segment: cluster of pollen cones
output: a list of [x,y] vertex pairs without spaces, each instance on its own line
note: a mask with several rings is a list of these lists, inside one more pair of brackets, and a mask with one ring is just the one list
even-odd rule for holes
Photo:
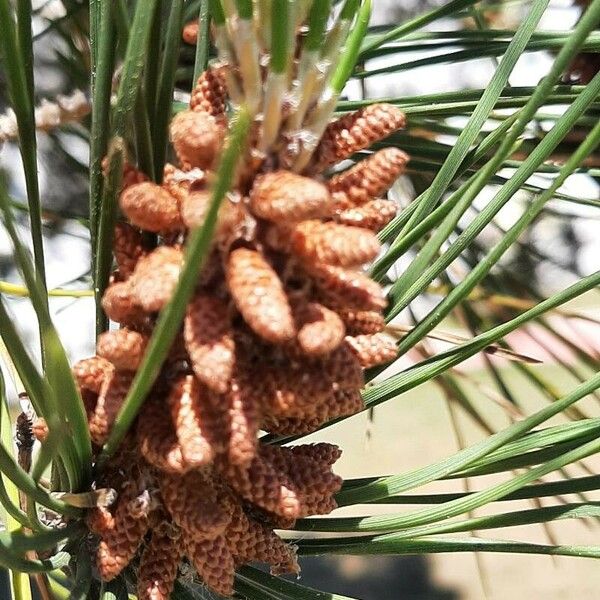
[[[129,565],[137,572],[139,600],[159,600],[170,596],[181,562],[187,559],[207,586],[224,597],[232,594],[235,567],[254,561],[268,563],[274,573],[298,572],[294,548],[275,534],[274,529],[293,528],[295,519],[332,512],[342,480],[330,470],[342,452],[325,443],[287,447],[259,442],[259,431],[286,435],[311,433],[326,422],[362,410],[363,369],[388,362],[395,357],[395,343],[383,333],[385,300],[381,288],[361,270],[381,249],[376,235],[396,214],[395,203],[382,197],[404,169],[408,156],[395,148],[384,149],[328,180],[320,174],[403,126],[405,116],[393,106],[379,104],[342,117],[328,127],[304,175],[292,173],[269,155],[258,161],[250,143],[233,187],[220,210],[213,246],[186,312],[183,326],[129,436],[94,484],[115,489],[119,497],[113,506],[89,511],[88,527],[97,537],[97,567],[102,580],[111,580]],[[121,327],[100,335],[96,356],[76,363],[73,371],[88,410],[90,434],[97,448],[105,442],[143,356],[157,316],[173,294],[184,261],[183,246],[188,230],[203,225],[215,169],[227,131],[226,92],[222,69],[211,68],[202,75],[192,95],[190,109],[174,117],[169,132],[180,166],[167,165],[160,186],[131,167],[126,167],[119,205],[127,221],[116,226],[114,248],[117,268],[102,301],[105,313]],[[159,244],[148,246],[149,231]]]

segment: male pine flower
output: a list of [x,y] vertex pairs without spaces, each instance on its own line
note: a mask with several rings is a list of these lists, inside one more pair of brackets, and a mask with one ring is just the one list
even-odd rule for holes
[[[270,564],[273,574],[299,571],[293,547],[277,536],[274,529],[293,528],[295,519],[332,512],[342,481],[331,469],[342,452],[328,443],[284,447],[260,442],[259,431],[285,436],[312,432],[328,421],[362,411],[363,370],[392,360],[396,346],[383,335],[385,299],[382,289],[362,269],[381,249],[375,234],[396,215],[395,203],[381,197],[405,169],[407,155],[395,149],[382,150],[352,168],[327,180],[326,171],[404,126],[404,115],[392,105],[377,104],[334,120],[326,129],[311,161],[301,174],[288,169],[283,134],[271,152],[259,152],[260,120],[256,124],[233,187],[220,209],[212,249],[187,309],[181,332],[120,450],[98,475],[97,485],[114,488],[120,494],[112,507],[91,509],[86,522],[98,539],[96,562],[102,579],[111,580],[136,561],[139,600],[161,600],[170,597],[181,560],[188,560],[207,587],[226,596],[233,594],[234,568],[254,560]],[[190,109],[175,115],[170,128],[171,140],[179,165],[166,165],[162,184],[153,183],[128,164],[119,201],[125,221],[116,226],[114,248],[117,268],[101,302],[106,314],[121,327],[98,337],[97,356],[75,364],[74,375],[88,406],[90,431],[97,448],[105,442],[145,352],[159,312],[172,298],[184,260],[183,246],[190,229],[203,224],[210,195],[210,187],[227,132],[228,82],[237,76],[231,64],[214,65],[202,74],[191,96]],[[148,246],[146,232],[158,235],[158,245]]]

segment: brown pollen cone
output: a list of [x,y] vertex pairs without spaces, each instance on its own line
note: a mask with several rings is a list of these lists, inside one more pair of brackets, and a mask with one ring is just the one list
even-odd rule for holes
[[387,303],[381,286],[362,272],[324,264],[314,264],[304,263],[303,268],[312,278],[326,305],[338,305],[361,310],[382,310]]
[[171,141],[179,159],[186,171],[193,168],[208,169],[212,167],[220,150],[224,136],[223,127],[219,125],[215,117],[203,112],[189,110],[177,114],[171,123],[170,130]]
[[397,355],[397,349],[395,341],[384,334],[376,334],[372,335],[362,335],[346,338],[346,345],[353,351],[364,369],[388,363],[395,359]]
[[273,366],[258,368],[253,372],[254,393],[261,399],[266,411],[272,415],[282,417],[299,416],[310,413],[312,404],[328,396],[332,388],[333,382],[325,372],[319,372],[312,368],[307,368],[308,362],[295,361],[284,366]]
[[183,254],[180,249],[168,246],[160,246],[151,253],[140,260],[130,280],[131,290],[134,302],[148,312],[160,311],[170,299],[177,284],[183,263]]
[[346,225],[356,226],[376,232],[380,231],[396,217],[398,209],[396,203],[390,200],[377,199],[368,202],[360,206],[341,211],[335,217],[336,222]]
[[262,402],[257,401],[255,393],[248,393],[248,378],[242,375],[232,382],[229,392],[220,401],[227,401],[227,424],[229,437],[228,441],[227,456],[232,465],[248,465],[255,456],[258,443],[258,433],[261,425],[262,409]]
[[107,317],[113,321],[118,322],[124,325],[135,326],[142,324],[146,321],[147,317],[146,313],[135,299],[130,282],[122,282],[118,281],[110,284],[103,296],[102,301],[102,307]]
[[183,226],[180,215],[177,200],[162,187],[150,182],[145,182],[128,187],[120,196],[120,207],[124,214],[138,227],[153,232],[165,232],[181,230]]
[[105,443],[111,430],[116,417],[122,405],[131,384],[133,377],[132,372],[119,372],[117,371],[105,379],[100,389],[97,404],[89,422],[89,428],[92,441],[99,446]]
[[322,137],[314,157],[311,170],[320,172],[333,165],[352,156],[356,152],[368,148],[374,143],[385,138],[405,125],[405,115],[401,110],[391,104],[372,104],[355,112],[346,114],[328,125]]
[[197,541],[193,539],[186,539],[186,554],[205,584],[217,593],[226,596],[232,596],[233,588],[235,567],[234,560],[226,540],[224,536],[219,536],[213,539]]
[[319,442],[321,443],[305,444],[287,447],[284,447],[292,457],[307,458],[320,463],[330,466],[339,460],[342,454],[342,450],[337,446],[331,443]]
[[138,600],[168,600],[171,596],[177,575],[179,564],[185,552],[179,536],[171,535],[157,527],[152,533],[150,541],[142,553],[138,574],[137,595]]
[[97,565],[101,576],[104,581],[110,581],[120,574],[136,553],[149,526],[148,515],[143,512],[141,514],[136,508],[137,498],[141,492],[138,482],[134,481],[125,486],[119,495],[114,515],[114,523],[112,528],[103,532],[97,554]]
[[88,512],[86,516],[86,523],[91,532],[101,536],[115,528],[115,518],[108,508],[104,507],[95,507]]
[[276,468],[287,473],[290,478],[296,486],[303,505],[307,502],[331,497],[341,489],[342,479],[331,471],[330,463],[319,461],[314,461],[309,453],[303,454],[296,452],[289,448],[270,445],[266,445],[261,448],[261,455]]
[[196,85],[191,93],[190,108],[194,111],[199,112],[203,112],[214,117],[223,117],[225,113],[227,93],[225,79],[222,68],[214,67],[210,67],[201,74]]
[[173,384],[167,401],[169,405],[176,433],[184,460],[189,466],[198,467],[206,465],[213,461],[220,446],[223,442],[223,409],[214,407],[207,401],[208,391],[202,387],[192,374],[181,378]]
[[380,244],[376,236],[371,232],[363,228],[347,226],[331,222],[323,223],[319,221],[313,220],[300,223],[293,230],[291,236],[291,248],[293,252],[305,261],[343,267],[357,266],[369,262],[376,257],[380,250]]
[[143,243],[142,236],[140,230],[125,223],[118,223],[115,228],[113,247],[113,251],[118,268],[119,277],[123,280],[127,279],[133,272],[139,259],[147,253]]
[[206,181],[206,172],[197,169],[190,173],[177,168],[174,164],[166,163],[163,169],[163,178],[161,187],[177,200],[180,211],[183,202],[189,194],[193,183],[195,185],[203,185]]
[[[211,192],[207,189],[201,189],[193,191],[187,191],[180,203],[180,210],[183,221],[188,228],[191,229],[202,226],[205,222],[211,199]],[[227,204],[227,200],[221,205],[221,209]]]
[[263,423],[263,427],[274,434],[283,435],[294,435],[310,433],[315,431],[324,424],[335,419],[354,415],[364,410],[364,403],[362,396],[358,390],[335,390],[327,397],[314,406],[309,417],[286,417],[282,418],[271,417]]
[[224,474],[232,488],[243,498],[268,511],[287,518],[296,518],[300,512],[300,502],[293,484],[286,473],[277,470],[261,456],[256,456],[248,467],[227,466]]
[[385,320],[382,314],[376,311],[364,311],[347,308],[337,308],[337,312],[345,324],[348,335],[354,336],[364,334],[371,334],[378,333],[384,330],[385,326]]
[[160,487],[162,499],[174,522],[185,531],[188,537],[196,540],[213,539],[224,532],[231,519],[231,499],[216,488],[212,477],[203,471],[193,471],[183,476],[177,475],[163,475],[160,480]]
[[337,313],[320,304],[312,302],[310,303],[302,303],[294,308],[294,315],[298,329],[298,343],[304,353],[310,356],[319,356],[327,354],[336,349],[343,341],[345,334],[345,325]]
[[34,435],[35,439],[42,443],[46,441],[49,434],[49,429],[46,420],[40,417],[33,421],[32,428],[32,434]]
[[268,416],[263,419],[263,428],[275,435],[281,435],[288,436],[309,434],[316,431],[325,421],[316,416],[300,418],[290,417],[282,417]]
[[333,390],[343,390],[348,391],[359,390],[363,388],[365,383],[363,369],[355,353],[351,350],[345,342],[333,352],[323,358],[320,365],[316,365],[317,369],[319,366],[325,374],[333,381]]
[[[123,174],[121,191],[133,185],[144,182],[149,180],[148,176],[138,169],[129,163],[126,162],[123,169]],[[104,160],[103,163],[103,169],[105,176],[108,165],[108,161],[106,159],[106,165]]]
[[99,336],[97,343],[97,355],[111,362],[117,370],[128,371],[136,371],[140,364],[146,348],[148,340],[147,336],[140,333],[123,328],[119,330],[105,332]]
[[328,216],[332,207],[331,198],[327,189],[323,184],[307,177],[300,176],[288,171],[276,171],[260,176],[255,182],[250,195],[250,206],[254,214],[262,218],[279,223],[287,223]]
[[76,381],[81,389],[87,389],[99,395],[103,382],[112,375],[114,368],[110,362],[103,358],[97,356],[78,361],[72,368],[72,372]]
[[167,473],[185,473],[190,469],[190,465],[184,459],[181,446],[177,438],[174,428],[170,422],[169,414],[166,406],[155,400],[146,401],[144,409],[137,422],[137,440],[140,453],[145,460],[155,467]]
[[280,343],[290,340],[296,333],[289,303],[278,275],[259,252],[245,248],[239,248],[232,251],[229,257],[227,265],[227,281],[229,289],[236,304],[246,323],[262,338],[273,343]]
[[346,171],[332,177],[327,184],[332,195],[336,212],[350,208],[357,207],[377,198],[386,192],[404,171],[409,158],[404,152],[396,148],[386,148],[361,161]]
[[223,393],[228,389],[235,365],[235,343],[233,339],[232,327],[227,305],[219,298],[205,294],[198,294],[188,306],[184,323],[184,334],[185,344],[190,357],[192,366],[197,377],[207,386],[216,392]]
[[272,574],[293,573],[297,574],[300,570],[293,547],[287,544],[268,527],[244,515],[240,520],[238,536],[227,537],[228,540],[235,540],[235,544],[230,542],[230,547],[234,555],[237,564],[255,561],[266,563],[270,565]]

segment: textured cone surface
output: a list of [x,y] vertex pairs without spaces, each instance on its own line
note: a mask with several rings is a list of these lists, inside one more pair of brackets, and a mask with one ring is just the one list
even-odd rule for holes
[[397,207],[396,203],[390,200],[377,199],[368,202],[362,206],[345,210],[336,215],[335,220],[339,223],[346,225],[361,227],[376,232],[381,231],[386,225],[392,221],[397,214]]
[[296,493],[293,488],[293,484],[286,473],[277,471],[274,467],[260,456],[256,456],[248,467],[241,467],[229,466],[226,471],[226,475],[233,489],[245,499],[268,511],[287,518],[296,518],[300,511],[300,503]]
[[171,123],[170,130],[170,137],[178,157],[185,170],[192,168],[207,169],[213,167],[217,154],[219,153],[224,136],[224,131],[215,118],[205,112],[191,111],[178,112]]
[[264,430],[277,435],[299,435],[311,433],[317,430],[320,426],[326,422],[315,416],[308,418],[280,417],[268,416],[263,419],[262,427]]
[[97,355],[111,362],[117,370],[134,371],[139,367],[147,345],[148,339],[145,335],[124,328],[119,330],[104,332],[99,336],[97,344]]
[[[229,198],[224,200],[219,210],[215,227],[214,238],[219,247],[227,248],[228,244],[235,239],[238,233],[243,227],[247,219],[247,215],[239,202],[234,202]],[[182,218],[186,225],[190,229],[202,226],[205,221],[211,198],[211,193],[207,190],[192,191],[181,203],[181,208]]]
[[167,407],[156,401],[147,401],[138,419],[137,428],[137,440],[141,455],[152,465],[159,469],[168,473],[184,473],[190,469],[190,465],[184,459],[182,449],[170,420]]
[[242,564],[255,561],[270,564],[272,574],[293,573],[299,573],[299,568],[294,549],[275,534],[270,528],[252,519],[246,518],[239,540],[232,549],[237,563]]
[[388,148],[379,151],[368,158],[360,162],[348,170],[331,178],[327,184],[334,200],[334,209],[338,211],[360,206],[383,195],[393,184],[403,172],[409,159],[405,153],[395,148]]
[[183,549],[181,540],[176,537],[172,537],[154,529],[150,541],[142,554],[138,573],[137,594],[138,600],[168,600],[171,596],[177,575],[179,564],[183,556]]
[[363,311],[344,308],[339,308],[335,310],[345,324],[348,335],[355,336],[365,334],[374,334],[383,331],[385,327],[385,320],[382,314],[376,311]]
[[281,282],[277,274],[259,252],[244,248],[239,248],[231,252],[228,260],[227,277],[228,286],[235,302],[246,323],[261,337],[270,342],[278,343],[290,340],[295,334],[295,330],[290,306]]
[[114,529],[115,525],[115,518],[108,508],[104,507],[96,507],[89,510],[86,515],[86,524],[91,531],[97,535],[102,536]]
[[304,264],[303,267],[306,272],[311,275],[315,284],[321,293],[326,304],[332,304],[362,310],[382,310],[387,304],[383,290],[380,285],[361,272],[323,264]]
[[344,267],[357,266],[370,261],[377,256],[380,250],[380,244],[376,236],[370,231],[357,227],[351,227],[331,222],[325,223],[315,220],[302,222],[293,229],[291,240],[291,247],[294,253],[306,261]]
[[316,402],[328,396],[332,388],[333,383],[326,373],[320,372],[312,368],[306,363],[295,362],[282,367],[270,366],[263,369],[257,369],[254,373],[254,393],[263,399],[265,410],[273,415],[281,417],[300,416],[310,411],[310,407]]
[[318,356],[330,353],[342,343],[345,335],[345,327],[343,322],[335,312],[317,303],[305,303],[294,309],[294,314],[298,329],[298,344],[308,356]]
[[393,361],[397,356],[397,347],[395,341],[384,334],[376,334],[374,335],[364,335],[346,338],[346,343],[350,349],[354,352],[360,362],[361,366],[366,369]]
[[100,390],[97,403],[89,422],[89,428],[92,441],[99,446],[105,443],[112,428],[113,424],[127,394],[133,378],[133,374],[129,372],[113,372],[113,374],[105,379]]
[[307,413],[304,417],[281,417],[274,415],[270,415],[263,420],[262,428],[274,434],[285,435],[294,435],[314,432],[320,427],[331,420],[356,414],[365,408],[359,389],[351,389],[347,390],[337,389],[328,396],[312,406],[311,412]]
[[323,404],[318,408],[316,413],[318,421],[323,424],[334,419],[350,416],[361,412],[364,408],[364,402],[359,389],[353,390],[337,390],[331,395],[327,404]]
[[[303,410],[295,411],[286,406],[283,410],[276,407],[269,412],[263,419],[262,429],[276,434],[289,435],[308,433],[316,430],[323,424],[332,419],[357,413],[364,408],[362,397],[359,391],[364,385],[364,379],[363,370],[355,353],[345,343],[322,360],[314,361],[308,372],[321,374],[321,380],[327,383],[327,393],[319,394],[312,392],[306,392],[307,388],[303,387],[304,392],[302,397],[311,401],[303,405]],[[264,395],[261,389],[260,393]]]
[[361,392],[357,389],[353,390],[339,390],[334,393],[335,403],[331,406],[329,419],[353,415],[358,413],[365,409],[365,404]]
[[323,360],[322,369],[334,382],[333,389],[350,390],[361,390],[364,386],[364,377],[363,368],[353,349],[345,343]]
[[139,259],[146,254],[146,250],[144,246],[142,236],[140,231],[128,224],[122,223],[118,223],[115,228],[113,250],[118,268],[119,275],[121,279],[125,280],[132,274]]
[[315,462],[309,454],[302,454],[289,448],[264,445],[261,449],[261,456],[271,463],[278,470],[286,472],[297,488],[305,514],[310,514],[310,510],[307,510],[307,505],[331,497],[338,492],[342,484],[342,479],[331,471],[331,465],[323,461]]
[[160,311],[169,301],[177,284],[183,263],[183,255],[181,249],[165,246],[161,246],[145,257],[139,262],[130,280],[135,302],[148,312]]
[[331,393],[325,400],[314,406],[312,414],[315,422],[320,426],[334,419],[350,416],[356,414],[364,409],[364,403],[361,395],[358,389],[350,390],[342,390],[338,389]]
[[332,473],[328,466],[324,468],[318,469],[310,459],[304,459],[296,458],[293,465],[288,466],[288,472],[293,481],[299,488],[305,515],[311,514],[311,508],[307,506],[308,502],[320,501],[331,497],[341,489],[342,483],[342,478]]
[[223,417],[219,418],[217,412],[207,400],[207,390],[201,386],[194,376],[188,375],[173,384],[168,400],[175,429],[183,457],[186,463],[195,467],[206,465],[212,462],[219,447],[220,440],[223,436]]
[[288,530],[294,529],[297,519],[285,518],[252,506],[251,508],[247,507],[245,508],[249,511],[249,515],[257,521],[268,527],[273,529]]
[[314,171],[319,172],[334,164],[350,157],[355,153],[369,147],[374,143],[383,139],[405,125],[405,115],[397,107],[387,104],[373,104],[353,113],[346,114],[339,119],[331,123],[326,129],[314,157],[313,164]]
[[114,517],[114,526],[102,535],[97,554],[97,566],[103,580],[110,581],[120,574],[123,569],[127,566],[136,553],[148,528],[148,518],[146,514],[140,514],[134,509],[139,491],[134,484],[130,483],[120,494],[118,499]]
[[116,282],[111,284],[107,289],[102,298],[102,307],[107,317],[113,321],[126,325],[135,326],[145,322],[147,315],[135,299],[129,279],[127,282]]
[[230,318],[226,304],[221,299],[204,294],[198,294],[188,306],[184,323],[184,334],[185,344],[191,360],[192,366],[197,377],[212,390],[223,393],[228,389],[233,372],[235,361],[235,346]]
[[149,182],[145,182],[129,187],[120,196],[120,206],[123,212],[133,224],[143,229],[154,232],[162,232],[180,230],[183,226],[180,215],[177,200],[159,185]]
[[186,226],[190,228],[200,227],[204,224],[210,204],[211,195],[209,190],[197,190],[186,194],[185,198],[181,200],[180,208],[182,219]]
[[81,389],[89,390],[99,395],[103,382],[112,375],[114,368],[110,362],[103,358],[95,356],[91,358],[80,360],[73,366],[72,371],[75,379]]
[[165,506],[176,524],[182,528],[187,535],[197,540],[212,539],[223,533],[231,519],[231,500],[219,493],[211,477],[201,471],[193,471],[183,476],[175,475],[163,475],[160,480],[160,490]]
[[188,539],[186,546],[186,554],[206,586],[218,594],[225,596],[231,596],[233,592],[234,575],[235,569],[234,560],[226,540],[222,535],[212,540],[197,541]]
[[226,398],[227,402],[227,413],[229,433],[228,460],[234,465],[248,465],[255,456],[258,440],[258,433],[260,428],[262,408],[261,404],[257,401],[254,393],[248,393],[247,389],[241,381],[241,377],[233,381]]
[[328,515],[338,507],[336,502],[334,498],[328,497],[329,498],[316,499],[305,505],[306,512],[302,516],[303,518],[307,516],[314,515]]
[[252,189],[250,196],[250,205],[252,210],[257,216],[274,222],[287,223],[328,216],[331,210],[331,197],[326,187],[315,180],[297,175],[288,171],[276,171],[264,175],[258,178]]
[[303,444],[284,448],[293,457],[308,459],[326,465],[333,465],[342,456],[342,450],[336,445],[324,442],[319,443]]
[[190,107],[193,111],[206,113],[215,117],[219,117],[225,114],[227,92],[223,70],[218,68],[209,68],[201,74],[196,85],[191,93]]

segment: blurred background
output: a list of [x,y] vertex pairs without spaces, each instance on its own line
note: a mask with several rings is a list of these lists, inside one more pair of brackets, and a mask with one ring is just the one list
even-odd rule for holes
[[[600,572],[592,560],[543,557],[459,554],[424,557],[336,557],[304,559],[302,583],[365,600],[452,600],[544,598],[550,600],[599,598]],[[89,241],[85,221],[87,214],[87,142],[83,129],[75,123],[39,136],[39,169],[45,215],[45,245],[49,288],[71,289],[73,297],[57,297],[50,302],[55,321],[73,361],[93,354],[94,310],[89,291]],[[440,459],[487,435],[480,422],[454,410],[438,386],[429,383],[380,407],[372,415],[362,414],[309,438],[337,442],[346,450],[337,470],[346,478],[402,472]],[[573,203],[567,215],[547,210],[530,228],[522,241],[505,257],[503,265],[536,283],[545,294],[567,287],[577,277],[600,267],[600,229],[596,208]],[[407,96],[486,87],[496,65],[494,56],[466,61],[413,68],[369,78],[364,84],[352,82],[347,89],[347,99]],[[64,65],[70,49],[52,27],[67,13],[62,1],[37,2],[35,75],[38,100],[65,95],[64,103],[76,102],[83,115],[87,109],[86,89],[79,93],[87,65],[83,65],[79,74]],[[576,352],[536,325],[530,333],[517,332],[510,342],[514,349],[544,361],[538,370],[560,390],[572,388],[573,378],[563,367],[577,363]],[[502,408],[502,390],[492,393],[495,384],[481,358],[460,367],[472,377],[470,390],[482,419],[500,429],[515,417]],[[13,294],[8,304],[25,339],[36,349],[37,326],[32,308],[11,284],[18,284],[10,242],[0,228],[0,285]],[[11,195],[18,201],[26,197],[17,146],[10,139],[10,120],[0,71],[0,168],[9,175]],[[569,521],[547,527],[535,526],[502,533],[522,540],[559,542],[564,535],[572,543],[597,542],[597,525]],[[373,25],[399,24],[411,16],[445,2],[413,0],[377,0]],[[515,29],[529,2],[486,2],[480,14],[488,28]],[[534,86],[548,69],[553,57],[547,50],[524,54],[509,80],[512,86]],[[569,30],[580,16],[580,8],[567,0],[553,0],[540,24],[541,31]],[[600,326],[591,320],[555,324],[596,358],[600,349]],[[600,199],[597,171],[571,177],[562,191],[575,197]],[[427,175],[412,171],[397,184],[393,192],[400,203],[406,204],[427,181]],[[513,392],[526,397],[522,410],[533,409],[540,400],[524,378],[512,373],[508,380]],[[576,311],[597,318],[600,314],[597,296],[578,300]],[[475,27],[475,21],[466,14],[464,20],[436,21],[438,30]],[[464,481],[448,482],[425,488],[429,492],[466,491]],[[511,202],[498,216],[497,223],[510,225],[519,212]],[[443,325],[447,331],[469,336],[460,324],[451,320]],[[398,56],[372,60],[369,68],[383,68]],[[402,53],[402,61],[410,62],[424,57],[423,51]],[[496,240],[499,232],[486,230],[481,237],[483,242]],[[491,475],[476,483],[480,486],[503,479]],[[599,473],[600,460],[589,460],[586,466]],[[505,369],[506,361],[489,358],[498,369]],[[438,141],[451,144],[453,139],[440,134]],[[27,216],[23,212],[20,219],[25,235]],[[451,123],[459,128],[466,120],[458,118]],[[532,506],[524,502],[511,504],[512,508]],[[400,360],[396,370],[408,364]],[[433,351],[446,346],[435,343]],[[10,389],[14,401],[17,390]]]

